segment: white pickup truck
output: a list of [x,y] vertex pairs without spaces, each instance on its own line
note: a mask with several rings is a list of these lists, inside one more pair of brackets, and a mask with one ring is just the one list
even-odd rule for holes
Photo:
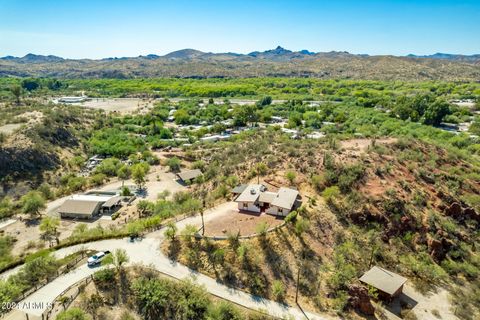
[[103,259],[106,255],[110,253],[110,251],[100,251],[102,252],[98,252],[94,255],[88,258],[87,263],[88,266],[94,266],[100,264]]

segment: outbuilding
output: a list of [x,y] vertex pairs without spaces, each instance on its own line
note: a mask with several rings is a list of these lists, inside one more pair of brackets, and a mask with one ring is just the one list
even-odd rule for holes
[[202,172],[198,169],[192,169],[194,170],[189,170],[183,171],[177,174],[178,177],[182,182],[187,183],[191,183],[193,180],[202,175]]
[[374,266],[364,274],[359,280],[364,283],[371,286],[380,291],[381,296],[390,299],[398,296],[402,293],[404,284],[406,283],[407,279],[393,272],[387,270],[380,267]]

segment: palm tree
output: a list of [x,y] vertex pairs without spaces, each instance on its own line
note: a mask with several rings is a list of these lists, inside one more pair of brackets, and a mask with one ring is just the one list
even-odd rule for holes
[[125,249],[120,249],[120,248],[115,250],[112,254],[106,256],[102,263],[102,264],[109,265],[113,265],[117,272],[119,273],[123,270],[123,266],[124,264],[129,262],[129,257]]

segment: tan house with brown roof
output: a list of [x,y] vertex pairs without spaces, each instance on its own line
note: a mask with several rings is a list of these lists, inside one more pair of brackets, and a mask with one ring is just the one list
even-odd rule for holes
[[269,214],[280,216],[286,216],[300,203],[300,196],[297,190],[283,187],[278,190],[278,192],[270,192],[263,184],[251,184],[249,185],[242,185],[234,188],[234,194],[239,194],[235,200],[238,204],[238,209],[242,211],[247,211],[259,213],[262,212]]

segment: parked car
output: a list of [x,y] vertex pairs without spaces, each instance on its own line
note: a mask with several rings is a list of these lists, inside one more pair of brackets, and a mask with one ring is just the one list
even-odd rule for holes
[[94,255],[88,258],[87,262],[88,266],[94,266],[100,264],[103,259],[106,255],[110,253],[110,251],[100,251],[102,252],[98,252]]

